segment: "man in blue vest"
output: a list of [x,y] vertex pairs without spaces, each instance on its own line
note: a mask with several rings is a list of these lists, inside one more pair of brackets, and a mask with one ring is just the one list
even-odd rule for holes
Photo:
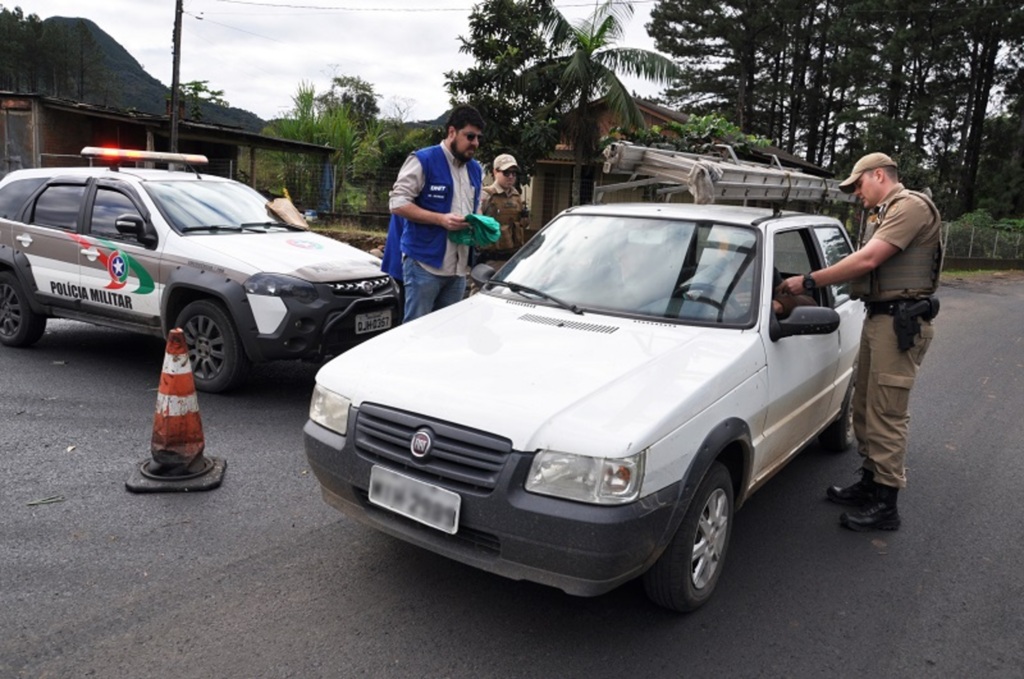
[[470,227],[464,216],[479,211],[483,170],[473,157],[482,140],[483,119],[476,108],[462,104],[452,111],[446,124],[446,137],[439,145],[421,149],[409,155],[399,173],[390,195],[389,206],[391,213],[405,220],[400,236],[401,270],[405,296],[404,323],[463,300],[469,268],[470,246],[456,244],[448,238],[448,233]]

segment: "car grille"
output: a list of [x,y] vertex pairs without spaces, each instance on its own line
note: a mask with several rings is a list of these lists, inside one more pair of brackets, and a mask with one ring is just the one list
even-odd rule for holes
[[390,278],[387,276],[351,281],[329,283],[328,286],[336,295],[347,295],[345,296],[358,295],[369,296],[384,289],[390,285]]
[[[433,419],[372,404],[363,404],[359,409],[355,423],[355,446],[359,455],[372,461],[384,461],[407,470],[431,476],[463,489],[489,491],[495,488],[502,469],[511,452],[511,442],[507,439]],[[422,460],[413,457],[410,448],[413,435],[421,429],[429,429],[433,443],[430,453]]]

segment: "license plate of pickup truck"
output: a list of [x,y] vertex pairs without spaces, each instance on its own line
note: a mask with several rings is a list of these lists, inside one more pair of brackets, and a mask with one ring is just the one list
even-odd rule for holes
[[362,334],[389,329],[392,323],[391,309],[355,315],[355,334]]
[[458,494],[378,466],[371,467],[369,495],[370,502],[418,522],[449,534],[455,534],[458,529],[461,502],[461,498]]

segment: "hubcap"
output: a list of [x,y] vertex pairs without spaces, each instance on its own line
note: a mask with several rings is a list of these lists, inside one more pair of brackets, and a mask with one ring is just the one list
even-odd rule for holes
[[7,336],[12,336],[17,332],[20,325],[20,307],[14,293],[13,289],[9,286],[2,286],[0,289],[0,334]]
[[197,316],[190,319],[183,328],[189,351],[189,355],[193,373],[201,379],[210,379],[216,376],[222,368],[224,363],[224,344],[223,337],[219,328],[213,320],[205,316]]
[[702,511],[694,541],[691,564],[691,577],[694,587],[699,590],[708,585],[718,570],[724,550],[729,518],[728,498],[724,490],[717,488],[709,497]]

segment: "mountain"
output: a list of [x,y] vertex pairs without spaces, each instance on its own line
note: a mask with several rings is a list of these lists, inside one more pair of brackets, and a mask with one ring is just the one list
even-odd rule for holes
[[[142,112],[159,115],[167,115],[170,88],[147,73],[138,62],[115,40],[90,20],[80,18],[52,17],[43,21],[44,27],[51,23],[74,31],[80,22],[87,28],[102,55],[103,63],[112,84],[105,101],[90,100],[101,96],[86,94],[86,102],[124,109],[134,109]],[[266,122],[249,111],[233,107],[226,107],[203,102],[201,106],[202,122],[238,127],[253,132],[261,132]]]

